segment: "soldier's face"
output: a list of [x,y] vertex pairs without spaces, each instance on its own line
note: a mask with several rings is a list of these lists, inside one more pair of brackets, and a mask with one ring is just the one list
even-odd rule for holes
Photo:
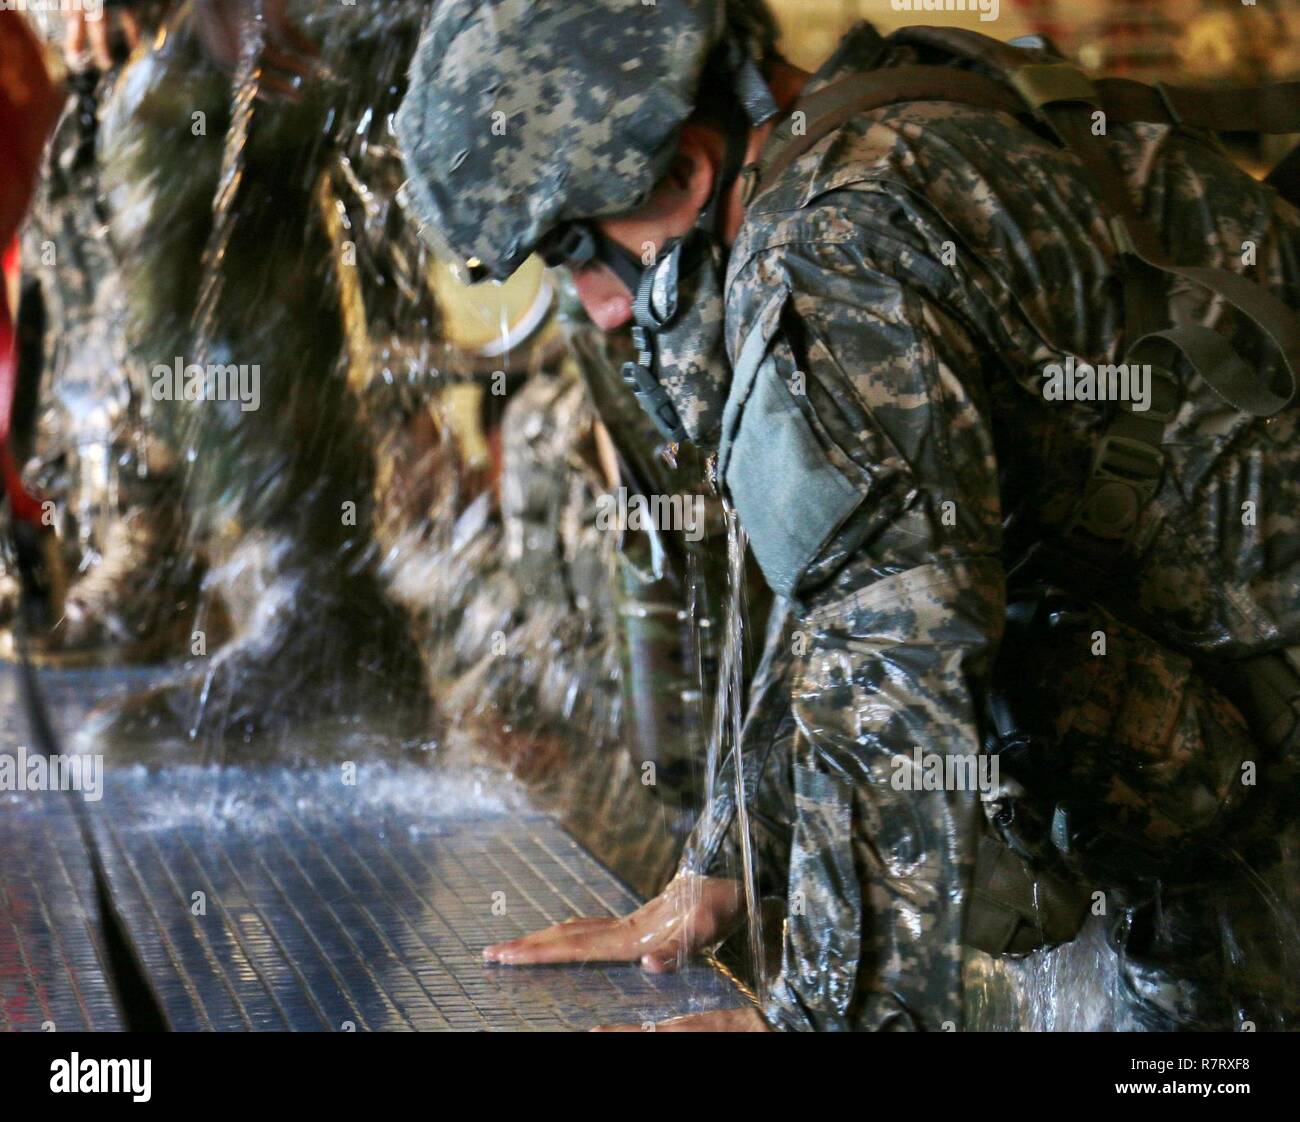
[[[667,242],[688,232],[695,223],[712,190],[717,160],[714,144],[700,131],[689,127],[683,131],[678,154],[668,174],[643,206],[625,215],[599,220],[595,224],[605,235],[637,257],[645,267],[651,265]],[[608,267],[599,263],[593,263],[572,271],[576,291],[588,315],[597,326],[606,331],[616,330],[631,321],[633,295]]]

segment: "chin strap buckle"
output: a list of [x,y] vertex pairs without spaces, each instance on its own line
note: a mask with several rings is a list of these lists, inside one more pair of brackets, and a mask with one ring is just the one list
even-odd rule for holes
[[638,325],[632,329],[632,339],[637,352],[636,360],[625,363],[621,371],[623,380],[644,410],[651,418],[660,434],[670,443],[681,443],[688,439],[673,401],[655,375],[653,369],[653,354],[647,329]]

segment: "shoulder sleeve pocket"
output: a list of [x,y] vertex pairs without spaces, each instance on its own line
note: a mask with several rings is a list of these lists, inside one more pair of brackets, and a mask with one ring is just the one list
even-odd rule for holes
[[766,579],[777,594],[791,599],[800,578],[828,540],[865,497],[861,486],[848,479],[831,461],[780,375],[770,349],[787,296],[784,292],[770,302],[743,343],[734,367],[732,384],[724,410],[718,467]]

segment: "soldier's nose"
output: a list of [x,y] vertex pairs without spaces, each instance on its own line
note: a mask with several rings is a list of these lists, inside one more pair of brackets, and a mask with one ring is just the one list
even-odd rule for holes
[[603,331],[613,331],[627,324],[632,318],[631,295],[620,281],[608,270],[602,267],[574,270],[573,277],[578,297],[589,317]]

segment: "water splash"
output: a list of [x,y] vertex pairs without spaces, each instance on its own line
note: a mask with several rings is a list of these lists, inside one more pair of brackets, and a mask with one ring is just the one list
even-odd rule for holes
[[202,257],[202,280],[193,319],[198,363],[207,364],[217,326],[218,311],[225,282],[224,265],[237,219],[236,203],[244,177],[246,155],[256,102],[261,90],[261,58],[265,43],[264,3],[257,0],[254,19],[246,21],[240,37],[240,50],[232,80],[232,112],[224,143],[220,175],[213,201],[213,227]]
[[716,786],[721,760],[734,759],[734,790],[728,793],[735,799],[737,832],[740,846],[747,927],[749,964],[754,987],[760,1007],[765,1003],[766,987],[762,916],[746,789],[742,736],[744,716],[745,670],[746,567],[745,562],[748,540],[735,509],[727,500],[723,505],[727,537],[727,598],[713,728],[708,751],[708,781],[705,811],[721,795]]

